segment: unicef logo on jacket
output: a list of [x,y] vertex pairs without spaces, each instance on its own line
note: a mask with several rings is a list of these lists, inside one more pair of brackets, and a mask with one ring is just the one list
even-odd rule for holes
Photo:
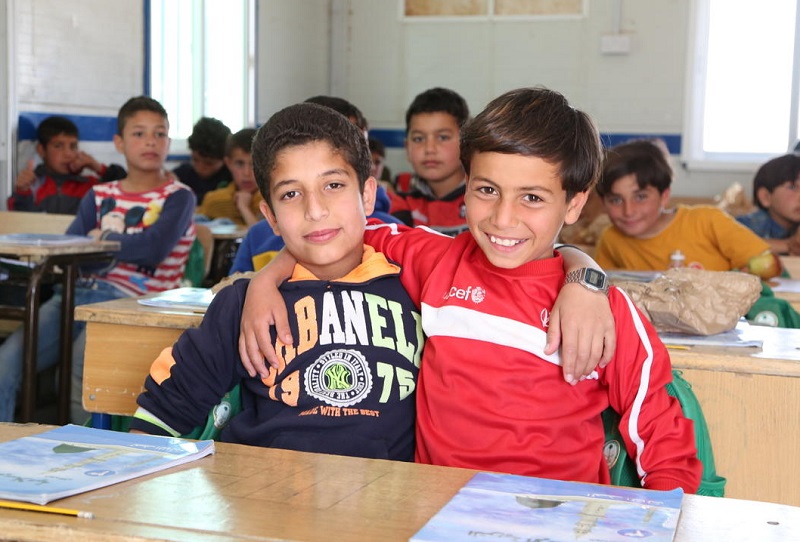
[[339,349],[328,352],[319,358],[305,370],[305,385],[306,393],[330,405],[340,407],[349,407],[362,401],[372,389],[372,379],[366,359],[360,352],[354,350]]

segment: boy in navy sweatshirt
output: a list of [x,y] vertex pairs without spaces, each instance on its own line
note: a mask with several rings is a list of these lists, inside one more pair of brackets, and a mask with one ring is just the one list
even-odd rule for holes
[[173,347],[165,349],[152,366],[131,429],[156,434],[179,436],[202,424],[213,408],[234,385],[241,384],[242,409],[220,433],[223,441],[296,450],[411,461],[414,455],[415,389],[423,341],[418,311],[400,283],[400,267],[362,243],[367,215],[373,211],[377,181],[370,176],[370,154],[362,133],[338,112],[306,102],[279,111],[257,132],[252,151],[256,179],[264,199],[261,211],[297,261],[292,277],[279,288],[289,308],[292,331],[302,340],[288,347],[272,336],[281,362],[265,378],[248,376],[238,355],[239,323],[249,281],[241,280],[218,292],[199,328],[187,330]]

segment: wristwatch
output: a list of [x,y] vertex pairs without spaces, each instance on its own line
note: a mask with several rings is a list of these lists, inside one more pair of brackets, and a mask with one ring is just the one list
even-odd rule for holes
[[609,281],[607,275],[601,271],[593,268],[581,268],[576,270],[568,272],[565,280],[565,284],[572,283],[579,283],[588,289],[593,291],[597,291],[607,295],[609,290]]

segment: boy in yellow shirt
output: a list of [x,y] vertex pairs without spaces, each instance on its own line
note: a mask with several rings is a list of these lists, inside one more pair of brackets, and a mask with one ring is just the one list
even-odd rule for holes
[[233,182],[227,186],[207,193],[197,210],[197,214],[202,215],[210,219],[226,218],[241,226],[250,226],[258,222],[262,218],[258,207],[263,199],[258,190],[253,170],[251,151],[251,146],[256,130],[251,128],[245,128],[231,135],[228,140],[224,160],[233,177]]

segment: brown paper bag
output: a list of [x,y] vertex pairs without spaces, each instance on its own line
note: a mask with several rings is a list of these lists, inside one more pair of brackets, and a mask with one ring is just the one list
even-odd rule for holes
[[688,268],[669,269],[650,283],[625,281],[614,283],[626,292],[659,332],[673,332],[700,335],[710,335],[727,331],[735,327],[740,318],[745,315],[759,297],[762,289],[760,279],[748,273],[707,271]]

